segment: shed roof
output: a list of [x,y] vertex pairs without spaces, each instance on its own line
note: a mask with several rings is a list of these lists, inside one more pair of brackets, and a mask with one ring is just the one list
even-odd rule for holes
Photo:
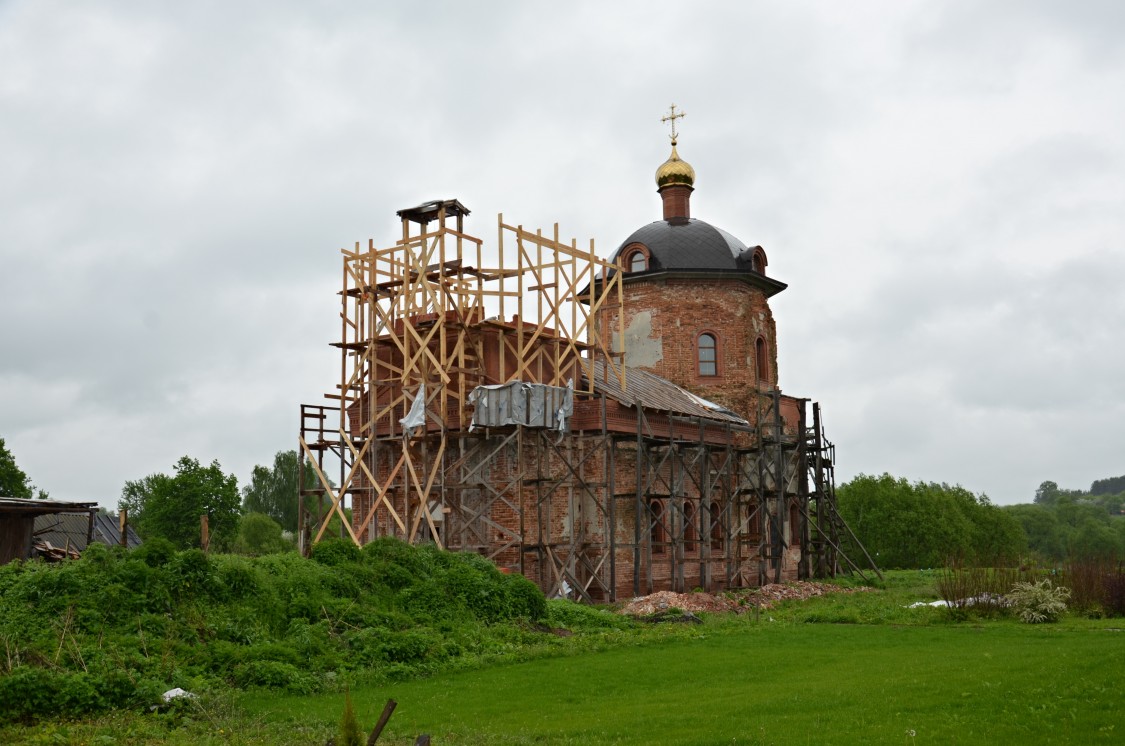
[[[36,539],[48,541],[54,546],[59,547],[69,546],[83,552],[87,545],[88,519],[85,515],[66,514],[40,515],[35,519],[33,535]],[[120,545],[120,531],[116,516],[99,513],[94,516],[93,541],[112,546]],[[130,524],[127,528],[127,548],[134,548],[141,545],[141,540]]]

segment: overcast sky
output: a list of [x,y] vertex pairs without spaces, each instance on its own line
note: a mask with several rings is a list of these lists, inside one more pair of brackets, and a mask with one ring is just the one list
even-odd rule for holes
[[632,230],[661,216],[652,173],[669,153],[661,118],[672,101],[686,111],[678,151],[698,172],[692,214],[768,251],[771,274],[791,286],[774,300],[782,389],[821,401],[838,454],[838,481],[862,472],[960,484],[999,503],[1027,502],[1044,479],[1079,489],[1125,469],[1125,2],[635,2],[224,3],[0,2],[0,432],[21,467],[54,498],[115,504],[125,481],[171,468],[180,455],[218,461],[244,484],[252,467],[297,442],[298,403],[316,401],[337,378],[339,249],[370,238],[384,246],[397,236],[396,210],[435,198],[458,198],[473,211],[467,230],[493,242],[497,213],[531,228],[551,225],[608,255]]

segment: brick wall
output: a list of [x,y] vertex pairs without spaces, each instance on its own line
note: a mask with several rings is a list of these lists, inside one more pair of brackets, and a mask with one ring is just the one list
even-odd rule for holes
[[[765,385],[776,385],[778,379],[775,323],[764,292],[736,280],[713,279],[709,280],[664,279],[636,279],[624,287],[625,342],[614,339],[617,352],[624,347],[626,364],[645,369],[670,380],[703,397],[721,404],[752,420],[756,407],[754,392],[759,382],[755,343],[759,337],[763,339],[767,355]],[[698,336],[708,332],[718,339],[716,376],[701,376],[698,371]],[[618,328],[615,313],[604,320],[615,333]]]

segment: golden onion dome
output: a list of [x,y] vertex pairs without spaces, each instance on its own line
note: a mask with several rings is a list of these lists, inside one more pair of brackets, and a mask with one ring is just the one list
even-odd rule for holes
[[656,170],[656,182],[659,189],[673,185],[685,185],[692,188],[695,180],[695,172],[692,166],[685,161],[681,160],[676,149],[676,140],[672,140],[672,149],[670,157]]

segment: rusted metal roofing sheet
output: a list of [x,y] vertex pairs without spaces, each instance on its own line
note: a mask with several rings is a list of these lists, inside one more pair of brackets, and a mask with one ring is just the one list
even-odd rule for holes
[[749,423],[732,411],[695,395],[670,381],[643,370],[626,367],[626,391],[622,389],[615,375],[605,375],[605,363],[597,362],[594,367],[594,390],[629,406],[640,405],[647,409],[707,419],[739,426],[749,427]]

